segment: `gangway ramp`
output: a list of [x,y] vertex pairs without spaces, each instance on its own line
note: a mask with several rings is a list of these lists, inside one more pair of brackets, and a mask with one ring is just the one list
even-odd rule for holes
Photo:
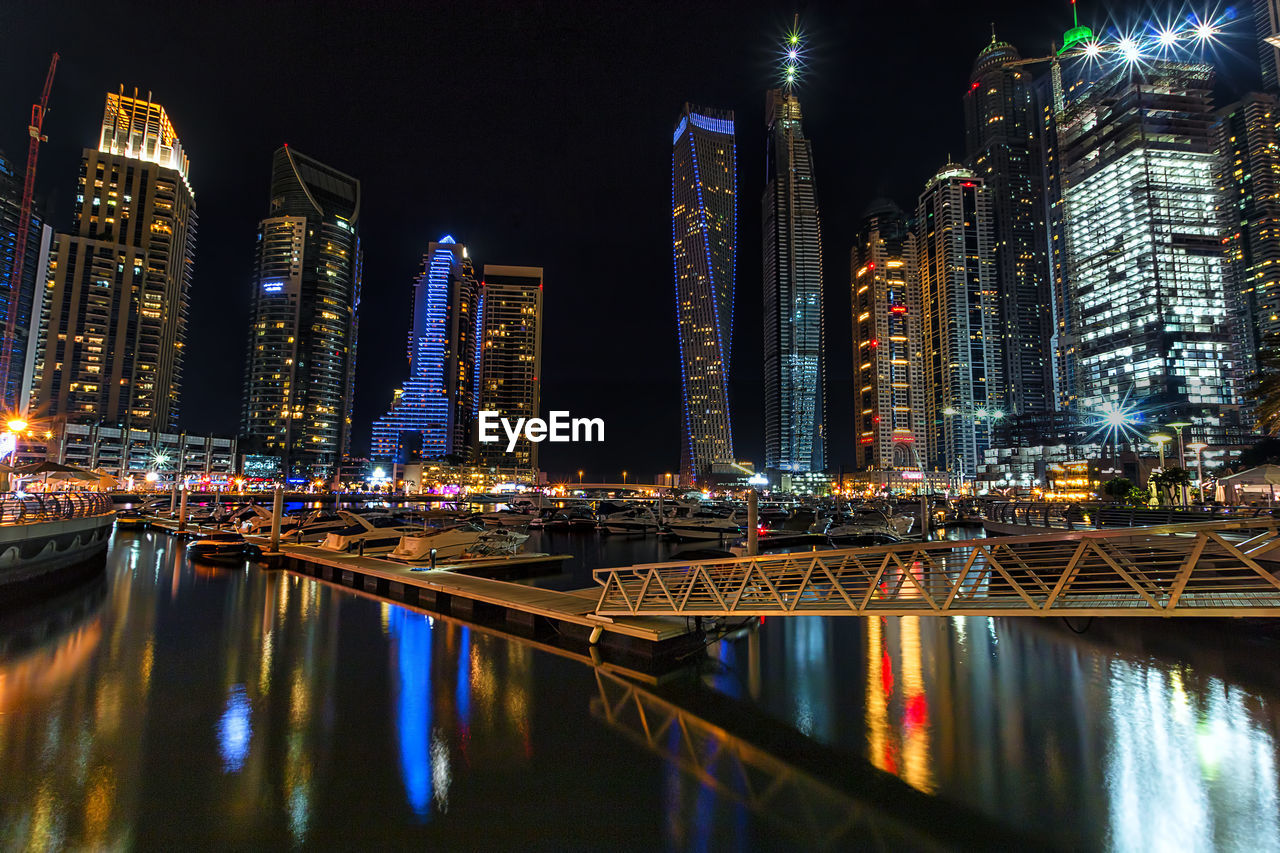
[[1280,616],[1280,521],[1271,517],[1110,530],[1068,531],[1026,536],[940,541],[697,561],[669,562],[593,571],[601,588],[596,613],[601,616],[665,615],[686,616],[903,615],[1201,617]]

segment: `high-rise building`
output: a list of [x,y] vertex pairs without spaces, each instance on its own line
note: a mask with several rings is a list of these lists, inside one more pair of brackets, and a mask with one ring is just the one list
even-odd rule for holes
[[409,377],[395,396],[390,411],[372,426],[372,457],[379,462],[411,462],[455,456],[466,462],[470,452],[469,443],[476,415],[476,344],[480,331],[480,289],[466,247],[447,235],[430,244],[414,286],[412,324],[409,336]]
[[681,466],[682,483],[700,484],[715,466],[732,465],[734,459],[729,399],[729,385],[736,262],[737,215],[736,150],[733,112],[702,109],[686,104],[674,132],[672,164],[672,228],[678,340],[680,349],[683,428]]
[[1254,17],[1258,43],[1260,66],[1265,90],[1272,93],[1280,92],[1280,80],[1276,71],[1280,65],[1280,0],[1254,0]]
[[989,188],[970,169],[950,163],[929,180],[918,202],[915,233],[923,309],[923,356],[925,372],[925,396],[926,466],[965,477],[973,477],[1004,411],[1002,360],[999,353],[1000,309],[996,284],[994,207]]
[[1051,352],[1045,345],[1053,330],[1046,233],[1043,168],[1040,159],[1040,119],[1031,72],[1014,64],[1022,59],[1015,48],[993,36],[990,44],[982,50],[974,64],[964,102],[966,133],[966,163],[983,181],[993,202],[995,235],[994,259],[1000,318],[997,347],[1002,361],[1004,405],[1011,416],[1037,416],[1055,408]]
[[772,89],[766,96],[766,186],[763,194],[765,467],[772,479],[781,474],[819,473],[825,469],[825,373],[821,230],[814,178],[812,144],[804,135],[799,100],[790,89]]
[[904,212],[890,200],[876,200],[865,213],[851,252],[851,288],[856,449],[857,467],[864,469],[916,468],[922,465],[926,446],[924,365],[921,333],[923,317],[916,243]]
[[1217,183],[1221,192],[1221,225],[1231,274],[1227,295],[1234,304],[1236,352],[1241,363],[1239,373],[1245,382],[1251,381],[1256,368],[1256,353],[1264,341],[1280,334],[1280,132],[1280,99],[1270,94],[1248,93],[1239,101],[1219,111],[1216,125],[1218,160]]
[[268,215],[259,222],[250,292],[250,312],[242,407],[242,434],[257,452],[279,457],[287,476],[330,479],[349,449],[362,259],[358,232],[361,198],[361,182],[285,145],[273,154]]
[[1215,185],[1215,141],[1211,66],[1151,59],[1140,66],[1123,62],[1095,83],[1057,119],[1063,185],[1079,414],[1114,412],[1129,404],[1166,423],[1175,417],[1194,421],[1201,435],[1214,442],[1218,408],[1236,403],[1232,379],[1236,366],[1228,309],[1226,264],[1217,210],[1221,198]]
[[[478,410],[496,412],[509,419],[540,417],[543,269],[539,267],[505,266],[485,264],[480,291],[479,347],[474,368],[478,381]],[[538,469],[538,445],[521,436],[512,452],[507,453],[507,440],[495,443],[476,443],[478,463],[492,467]]]
[[38,210],[33,209],[26,243],[21,282],[14,281],[15,261],[19,250],[17,243],[23,184],[21,173],[0,151],[0,324],[6,324],[12,306],[14,317],[14,334],[7,344],[9,349],[7,367],[4,359],[0,357],[0,412],[21,412],[26,410],[38,340],[40,306],[37,296],[43,294],[49,254],[52,242],[52,230],[45,224]]
[[31,409],[35,417],[63,416],[72,422],[91,422],[143,430],[172,430],[178,423],[197,220],[187,157],[165,110],[148,96],[126,95],[121,91],[107,94],[98,148],[84,150],[80,172],[74,234],[59,234],[49,263],[50,283],[44,294]]

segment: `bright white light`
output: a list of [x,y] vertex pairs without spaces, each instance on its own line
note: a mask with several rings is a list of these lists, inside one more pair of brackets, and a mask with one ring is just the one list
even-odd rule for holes
[[1108,426],[1115,427],[1119,427],[1129,422],[1128,415],[1124,411],[1117,409],[1113,409],[1104,413],[1104,421]]
[[1085,44],[1084,51],[1086,55],[1091,58],[1097,58],[1101,52],[1101,46],[1095,41],[1091,41]]
[[793,48],[788,51],[787,55],[789,59],[793,61],[798,59],[798,49]]
[[1127,37],[1120,40],[1118,44],[1118,48],[1123,58],[1129,62],[1137,62],[1142,56],[1141,51],[1137,43],[1130,38]]
[[1174,46],[1179,39],[1179,34],[1175,31],[1171,29],[1163,29],[1156,35],[1161,46],[1168,48]]
[[1218,31],[1214,26],[1208,23],[1200,23],[1195,27],[1194,32],[1197,39],[1204,40],[1208,40],[1217,35]]

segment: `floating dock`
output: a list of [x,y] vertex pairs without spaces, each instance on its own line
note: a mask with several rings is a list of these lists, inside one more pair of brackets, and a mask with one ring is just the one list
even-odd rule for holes
[[[262,559],[277,567],[382,597],[479,624],[501,625],[504,630],[532,639],[547,637],[578,646],[597,646],[624,656],[628,664],[672,661],[703,645],[701,633],[684,617],[622,616],[599,616],[595,612],[600,596],[599,587],[567,591],[559,591],[460,573],[496,561],[488,560],[477,563],[441,563],[434,569],[415,567],[377,557],[338,553],[307,545],[281,544],[279,554],[264,554]],[[152,529],[177,534],[177,521],[158,519],[151,521]],[[557,555],[530,558],[535,561],[561,560]],[[245,537],[266,548],[263,537]],[[196,525],[187,525],[188,532],[206,532]]]

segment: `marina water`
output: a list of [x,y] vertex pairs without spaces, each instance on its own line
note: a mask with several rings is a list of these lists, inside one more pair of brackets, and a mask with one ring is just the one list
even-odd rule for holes
[[[636,682],[534,644],[287,573],[191,564],[179,542],[159,532],[116,533],[103,576],[43,604],[0,615],[0,849],[177,847],[195,840],[217,847],[307,846],[585,849],[775,849],[847,848],[882,842],[1051,846],[1080,849],[1280,849],[1280,682],[1273,663],[1280,643],[1261,628],[1202,624],[962,618],[774,618],[709,645],[705,658],[663,684]],[[668,548],[654,540],[546,534],[529,549],[573,553],[569,574],[540,582],[562,588],[586,586],[591,568],[664,558]]]

